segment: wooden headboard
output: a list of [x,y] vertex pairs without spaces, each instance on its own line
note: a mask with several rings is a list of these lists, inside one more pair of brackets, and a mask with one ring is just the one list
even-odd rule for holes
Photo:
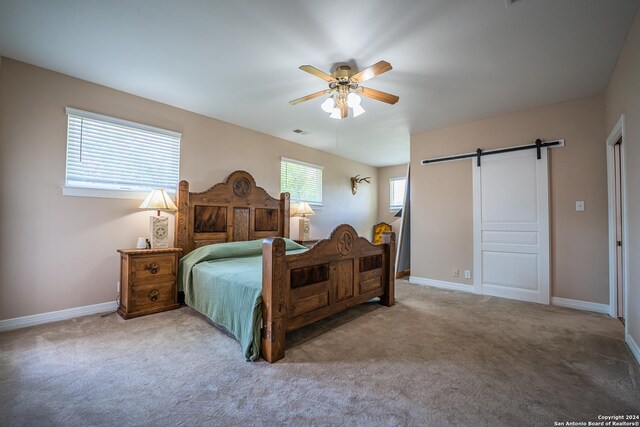
[[235,171],[229,175],[225,182],[219,183],[203,192],[193,193],[189,192],[189,183],[183,180],[179,184],[176,203],[178,210],[176,217],[175,238],[175,246],[182,248],[184,255],[201,246],[216,243],[251,240],[269,237],[289,237],[290,193],[281,193],[279,199],[273,198],[262,188],[257,186],[253,177],[246,171]]

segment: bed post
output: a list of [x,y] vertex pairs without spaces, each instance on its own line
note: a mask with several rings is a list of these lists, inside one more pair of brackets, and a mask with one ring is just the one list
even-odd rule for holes
[[285,294],[286,290],[285,259],[286,247],[283,238],[266,238],[263,243],[262,270],[263,325],[261,343],[261,356],[270,363],[276,362],[284,357],[285,339],[285,315],[286,309]]
[[387,253],[389,270],[384,273],[387,275],[385,282],[385,291],[384,295],[380,297],[380,302],[381,304],[389,307],[395,305],[395,268],[396,246],[395,232],[384,232],[382,235],[382,243],[387,246],[388,253]]
[[178,208],[175,218],[175,231],[174,246],[183,249],[182,255],[186,255],[192,249],[188,247],[189,236],[188,235],[189,211],[189,183],[185,179],[179,182],[176,194],[176,204]]
[[280,194],[280,207],[282,236],[280,237],[289,238],[290,236],[290,224],[289,220],[290,216],[290,193],[286,192]]

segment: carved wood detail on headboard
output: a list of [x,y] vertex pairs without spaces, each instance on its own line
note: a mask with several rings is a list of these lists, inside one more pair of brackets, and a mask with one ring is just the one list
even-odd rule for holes
[[175,246],[183,249],[183,255],[201,246],[213,243],[258,239],[268,237],[289,237],[290,193],[281,193],[279,199],[273,198],[262,188],[257,186],[253,177],[246,171],[235,171],[223,182],[216,184],[204,192],[189,193],[189,183],[183,180],[179,182],[176,204],[178,208],[175,225]]

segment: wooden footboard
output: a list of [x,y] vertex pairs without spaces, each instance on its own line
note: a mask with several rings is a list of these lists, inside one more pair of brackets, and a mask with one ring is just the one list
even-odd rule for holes
[[263,304],[262,357],[272,363],[284,357],[285,333],[299,328],[376,297],[380,297],[380,303],[387,306],[394,306],[395,264],[395,236],[393,232],[383,234],[383,244],[374,245],[364,238],[358,236],[352,226],[344,224],[337,227],[326,240],[321,241],[305,253],[286,256],[285,241],[281,238],[266,238],[263,245],[263,277],[262,292]]

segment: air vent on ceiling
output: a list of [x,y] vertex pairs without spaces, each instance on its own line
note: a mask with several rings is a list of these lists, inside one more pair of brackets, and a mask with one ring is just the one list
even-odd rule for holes
[[299,129],[294,129],[293,132],[301,135],[308,135],[309,133],[309,132]]

